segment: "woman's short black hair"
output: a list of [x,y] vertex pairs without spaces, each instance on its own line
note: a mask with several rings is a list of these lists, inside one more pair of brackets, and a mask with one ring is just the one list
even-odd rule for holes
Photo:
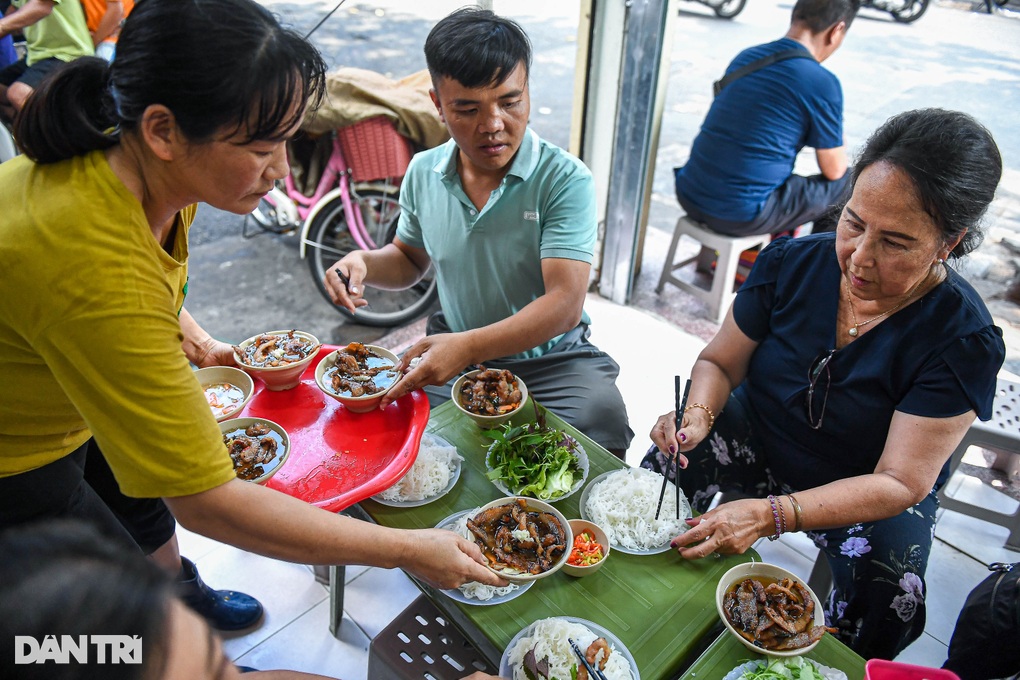
[[129,131],[135,129],[148,105],[162,104],[171,110],[186,138],[199,144],[222,132],[241,132],[247,140],[272,139],[299,121],[305,110],[293,107],[295,101],[315,103],[322,97],[326,67],[318,51],[298,34],[282,27],[268,10],[251,0],[139,0],[129,16],[119,37],[116,58],[110,66],[95,57],[75,60],[43,82],[18,116],[16,136],[24,152],[38,162],[52,162],[115,144],[118,138],[110,130]]
[[934,222],[946,243],[950,243],[963,233],[963,238],[950,254],[955,257],[966,255],[979,245],[982,239],[980,222],[993,198],[1002,173],[1002,162],[999,150],[990,132],[968,114],[936,108],[928,108],[905,112],[890,118],[868,139],[853,168],[851,186],[855,185],[864,170],[875,163],[887,162],[903,170],[911,179],[922,207]]
[[7,530],[0,537],[0,638],[9,646],[18,635],[31,637],[41,644],[47,635],[54,635],[58,641],[66,634],[77,642],[80,636],[107,635],[141,636],[142,664],[112,663],[98,665],[95,647],[88,648],[88,664],[79,664],[73,655],[68,657],[69,663],[21,664],[13,668],[13,647],[0,654],[0,677],[16,677],[23,680],[82,680],[101,677],[105,680],[144,680],[161,677],[166,663],[169,610],[174,597],[173,585],[164,573],[140,554],[104,539],[89,525],[79,521],[61,520],[27,525]]
[[523,65],[527,78],[532,60],[532,47],[528,37],[520,25],[510,19],[498,16],[489,10],[468,6],[457,10],[438,22],[429,33],[424,49],[428,69],[434,84],[442,77],[448,77],[469,88],[498,85],[504,82],[519,65]]

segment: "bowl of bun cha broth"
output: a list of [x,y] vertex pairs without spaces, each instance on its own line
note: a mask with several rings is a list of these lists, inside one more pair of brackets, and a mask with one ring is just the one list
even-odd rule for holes
[[316,382],[321,391],[339,402],[353,413],[366,413],[378,408],[383,397],[400,378],[398,367],[400,359],[390,350],[377,346],[353,342],[326,355],[317,365],[315,373]]
[[214,366],[194,370],[201,387],[212,412],[218,422],[237,417],[252,398],[254,391],[254,382],[248,374],[239,369],[226,366]]
[[244,417],[221,421],[219,425],[227,455],[231,457],[236,475],[243,480],[263,484],[279,471],[289,456],[291,447],[289,435],[282,426],[265,418]]
[[250,375],[264,382],[267,389],[275,392],[293,388],[300,384],[302,373],[317,355],[320,344],[317,338],[309,333],[294,329],[271,331],[252,336],[234,347],[236,364]]
[[561,512],[548,503],[527,497],[504,497],[482,506],[476,514],[467,520],[467,526],[485,558],[489,569],[512,583],[520,584],[545,578],[559,571],[566,562],[573,539],[569,522]]
[[751,651],[772,656],[787,657],[804,655],[813,649],[826,631],[822,603],[805,581],[780,566],[757,562],[737,565],[720,577],[716,592],[717,611],[727,630]]
[[468,372],[458,378],[452,386],[452,400],[460,411],[483,429],[490,429],[507,422],[522,409],[528,399],[528,390],[523,380],[505,369],[487,369],[483,368]]

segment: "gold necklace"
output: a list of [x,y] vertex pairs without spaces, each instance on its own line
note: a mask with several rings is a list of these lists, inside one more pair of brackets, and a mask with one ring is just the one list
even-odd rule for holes
[[885,317],[895,312],[905,305],[911,298],[923,282],[927,280],[930,274],[925,276],[912,287],[901,301],[892,308],[870,319],[858,323],[853,305],[849,283],[849,273],[848,271],[844,280],[850,313],[854,322],[852,327],[847,330],[848,334],[852,337],[857,337],[859,333],[858,329]]

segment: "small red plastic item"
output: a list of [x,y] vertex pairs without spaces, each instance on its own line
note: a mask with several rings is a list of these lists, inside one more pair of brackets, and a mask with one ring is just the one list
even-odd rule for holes
[[959,676],[948,670],[930,668],[878,659],[871,659],[866,662],[864,680],[960,680]]
[[427,397],[419,390],[409,393],[384,409],[360,414],[352,413],[341,404],[323,394],[315,383],[315,368],[320,360],[338,347],[323,345],[302,374],[302,382],[294,388],[282,391],[270,391],[256,378],[254,396],[240,415],[266,418],[278,423],[287,431],[291,442],[291,453],[285,464],[265,485],[329,511],[336,512],[386,489],[400,479],[414,463],[429,417],[430,409]]

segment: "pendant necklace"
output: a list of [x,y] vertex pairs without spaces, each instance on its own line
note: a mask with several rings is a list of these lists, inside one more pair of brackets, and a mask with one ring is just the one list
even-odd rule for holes
[[859,334],[859,328],[863,327],[887,316],[895,312],[905,305],[911,298],[922,283],[928,279],[928,274],[920,280],[911,288],[903,299],[892,308],[870,319],[858,323],[852,301],[849,280],[849,271],[844,280],[849,308],[853,321],[853,326],[847,330],[849,336],[856,338]]

